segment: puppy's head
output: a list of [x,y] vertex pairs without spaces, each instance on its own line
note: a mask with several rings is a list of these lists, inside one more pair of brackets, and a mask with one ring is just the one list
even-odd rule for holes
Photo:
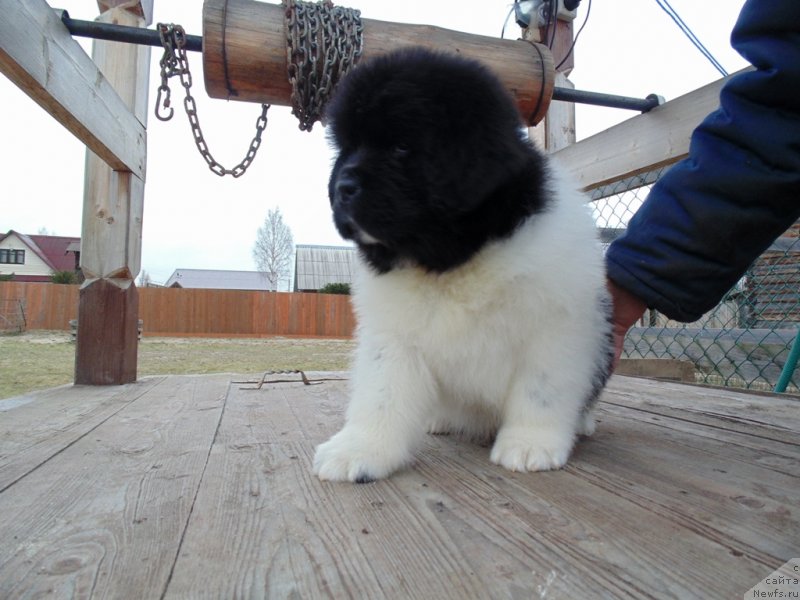
[[479,63],[453,55],[447,55],[411,47],[365,62],[344,79],[326,110],[330,137],[339,151],[328,186],[336,226],[342,236],[357,243],[368,262],[381,273],[401,263],[409,262],[440,273],[463,263],[490,239],[509,234],[525,216],[536,210],[525,188],[534,189],[541,159],[523,137],[522,123],[513,101],[494,75]]

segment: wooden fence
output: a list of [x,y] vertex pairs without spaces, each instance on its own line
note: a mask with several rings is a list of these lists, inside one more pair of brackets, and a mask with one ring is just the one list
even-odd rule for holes
[[[139,317],[143,322],[143,335],[176,336],[267,336],[271,335],[341,337],[352,337],[355,324],[349,296],[306,293],[283,293],[248,291],[168,288],[141,288],[139,292]],[[78,317],[79,286],[42,283],[0,282],[0,300],[21,301],[24,308],[25,328],[30,329],[69,330],[69,321]]]

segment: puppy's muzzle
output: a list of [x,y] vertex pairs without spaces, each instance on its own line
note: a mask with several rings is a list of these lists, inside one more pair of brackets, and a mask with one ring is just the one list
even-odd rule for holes
[[334,210],[341,213],[350,214],[354,205],[361,195],[362,191],[361,185],[353,169],[347,167],[339,173],[334,186]]
[[334,183],[333,190],[333,203],[334,221],[339,231],[344,238],[353,240],[361,244],[378,244],[382,242],[363,229],[355,220],[356,205],[361,199],[363,192],[361,184],[353,168],[347,167],[340,171]]
[[339,171],[334,182],[332,192],[332,205],[335,223],[342,236],[347,239],[358,240],[358,228],[353,217],[354,206],[361,193],[361,187],[353,169],[345,167]]

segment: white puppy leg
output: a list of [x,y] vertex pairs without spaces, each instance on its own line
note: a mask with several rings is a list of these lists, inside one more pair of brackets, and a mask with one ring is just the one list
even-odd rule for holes
[[324,480],[365,482],[386,477],[412,460],[414,451],[422,440],[435,396],[435,386],[428,370],[419,356],[409,349],[389,346],[381,347],[375,344],[359,344],[354,367],[352,397],[348,408],[345,427],[329,440],[317,447],[314,462],[314,473]]
[[502,423],[491,453],[491,461],[513,471],[535,471],[561,468],[568,460],[579,425],[586,427],[581,421],[581,408],[589,389],[587,384],[581,385],[581,374],[567,373],[540,372],[540,377],[527,378],[515,385],[505,407]]
[[577,435],[590,436],[594,433],[596,428],[595,411],[594,407],[582,411],[577,430]]

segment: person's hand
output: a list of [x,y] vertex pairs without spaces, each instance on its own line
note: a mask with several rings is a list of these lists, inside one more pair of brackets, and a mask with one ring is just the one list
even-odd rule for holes
[[610,293],[612,301],[612,314],[614,353],[614,358],[612,366],[612,371],[616,369],[623,349],[625,335],[630,327],[642,317],[648,306],[636,296],[616,284],[612,280],[607,280],[607,287]]

